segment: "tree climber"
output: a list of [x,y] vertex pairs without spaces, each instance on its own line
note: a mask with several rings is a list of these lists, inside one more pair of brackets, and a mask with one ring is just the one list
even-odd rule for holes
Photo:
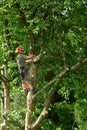
[[18,46],[15,51],[16,54],[18,54],[17,57],[17,62],[19,71],[22,81],[22,87],[26,95],[27,95],[29,89],[30,87],[30,89],[33,93],[34,95],[34,91],[35,91],[32,84],[30,79],[30,75],[27,68],[27,64],[25,63],[30,62],[35,58],[35,54],[34,56],[32,55],[28,56],[24,56],[23,53],[24,52],[22,47],[20,46]]

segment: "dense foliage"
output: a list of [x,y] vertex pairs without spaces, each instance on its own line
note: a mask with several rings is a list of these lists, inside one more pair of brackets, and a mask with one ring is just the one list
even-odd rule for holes
[[[16,62],[16,58],[15,49],[18,45],[22,45],[25,51],[25,54],[29,54],[29,46],[31,41],[31,37],[34,36],[34,51],[37,55],[40,51],[42,47],[46,53],[42,58],[39,65],[38,69],[37,78],[37,83],[36,87],[38,91],[46,84],[54,78],[58,76],[64,69],[70,68],[77,63],[80,62],[87,57],[87,16],[86,18],[87,12],[87,4],[85,0],[69,0],[71,1],[65,0],[24,0],[2,0],[0,3],[0,62],[0,70],[2,69],[5,61],[5,59],[8,63],[8,71],[7,78],[9,79],[10,87],[10,112],[9,116],[11,121],[10,120],[10,125],[11,129],[18,130],[24,130],[25,117],[26,109],[25,96],[22,91],[20,78]],[[86,112],[87,108],[87,78],[86,80],[87,72],[87,66],[85,65],[73,73],[69,72],[65,77],[59,86],[58,90],[57,90],[49,107],[48,114],[38,129],[39,130],[87,130],[87,116]],[[37,101],[36,108],[34,113],[35,119],[39,115],[42,109],[44,100],[45,100],[48,89],[47,91],[43,91],[43,93],[37,97]],[[1,79],[0,84],[0,97],[2,93],[2,86]],[[54,88],[59,84],[53,83],[51,88]],[[2,116],[0,118],[0,122],[2,122]],[[2,113],[0,109],[0,114],[2,115]]]

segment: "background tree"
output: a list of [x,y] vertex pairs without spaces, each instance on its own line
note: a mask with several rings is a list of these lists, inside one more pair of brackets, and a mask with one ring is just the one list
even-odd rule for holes
[[[37,97],[37,101],[35,105],[35,111],[32,113],[36,120],[35,125],[37,124],[38,129],[42,130],[44,129],[51,130],[59,129],[63,130],[78,129],[85,130],[87,126],[85,125],[87,121],[86,110],[87,98],[86,83],[87,85],[86,76],[86,70],[87,68],[85,64],[87,63],[87,50],[86,52],[87,47],[86,43],[87,39],[86,32],[87,32],[86,25],[86,8],[87,10],[86,4],[87,4],[85,0],[70,1],[66,0],[62,1],[58,0],[47,0],[49,1],[44,0],[40,1],[40,0],[29,1],[25,0],[5,0],[0,2],[0,28],[1,26],[0,35],[0,44],[1,48],[0,55],[0,70],[2,70],[5,61],[7,62],[8,66],[7,70],[8,74],[3,76],[3,73],[0,73],[0,80],[1,82],[0,93],[2,93],[2,86],[3,78],[11,79],[5,82],[10,84],[10,112],[8,116],[10,119],[10,129],[14,128],[20,130],[18,129],[24,130],[25,117],[26,109],[25,97],[21,91],[21,85],[15,58],[17,57],[14,52],[16,47],[21,44],[25,51],[25,53],[29,54],[34,53],[39,54],[40,50],[46,51],[46,53],[41,59],[38,65],[37,80],[36,88],[39,89],[37,93],[33,98]],[[45,115],[44,111],[48,111],[48,115],[46,115]],[[37,121],[43,121],[42,123]],[[42,119],[46,116],[44,120]],[[2,117],[0,120],[2,121]],[[70,119],[67,121],[65,120]],[[34,128],[34,126],[31,127]]]

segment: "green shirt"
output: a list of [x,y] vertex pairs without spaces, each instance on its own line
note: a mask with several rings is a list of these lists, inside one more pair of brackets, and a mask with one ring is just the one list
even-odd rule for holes
[[18,54],[17,59],[16,58],[19,69],[22,67],[23,67],[27,68],[25,58],[23,54]]

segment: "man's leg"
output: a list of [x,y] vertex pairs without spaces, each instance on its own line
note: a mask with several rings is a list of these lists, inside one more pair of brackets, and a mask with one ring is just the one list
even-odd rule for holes
[[21,68],[20,77],[21,75],[22,83],[22,87],[25,94],[26,96],[28,94],[28,90],[26,80],[26,69],[25,68]]
[[22,87],[25,94],[26,96],[28,94],[28,90],[27,85],[26,83],[22,83]]
[[31,90],[34,95],[36,92],[36,90],[30,82],[28,82],[28,86],[30,90],[30,92]]
[[30,92],[31,90],[34,95],[36,92],[35,88],[33,86],[32,81],[31,81],[29,72],[27,72],[26,77],[26,81],[28,85],[28,87],[30,90]]
[[30,89],[33,89],[33,86],[30,82],[28,85]]

